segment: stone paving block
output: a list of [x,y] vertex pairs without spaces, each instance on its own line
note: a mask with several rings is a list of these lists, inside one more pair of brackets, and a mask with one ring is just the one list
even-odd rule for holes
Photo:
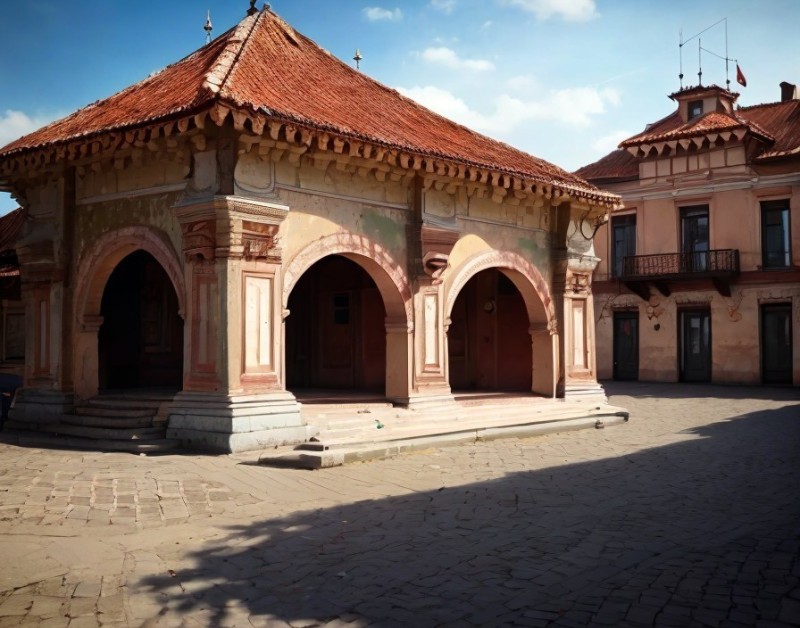
[[[784,598],[781,602],[781,608],[778,617],[779,621],[794,625],[800,625],[800,600],[789,598]],[[2,613],[2,606],[0,606],[0,613]]]

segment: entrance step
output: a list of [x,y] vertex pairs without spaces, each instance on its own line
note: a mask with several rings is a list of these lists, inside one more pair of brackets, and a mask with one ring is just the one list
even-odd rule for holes
[[[473,399],[468,403],[455,403],[447,407],[422,411],[409,409],[392,408],[377,412],[366,421],[358,417],[343,416],[320,430],[314,440],[283,451],[272,451],[260,457],[259,463],[272,466],[312,469],[341,465],[350,462],[389,457],[400,453],[448,445],[470,443],[500,438],[536,436],[554,432],[596,428],[623,423],[628,420],[628,412],[624,409],[604,403],[590,403],[517,396],[514,400],[507,399],[477,402]],[[377,419],[380,423],[381,430],[373,423]],[[308,422],[315,427],[319,427],[317,423]],[[336,429],[343,424],[346,428]]]
[[0,442],[28,447],[38,447],[52,449],[72,449],[94,451],[123,452],[138,454],[173,453],[180,448],[180,441],[165,438],[148,440],[101,440],[68,436],[40,431],[16,430],[0,432]]
[[123,392],[111,395],[103,395],[78,403],[71,414],[63,415],[57,423],[40,424],[14,421],[9,421],[4,425],[5,433],[12,437],[23,434],[28,442],[34,440],[46,446],[59,446],[91,450],[114,451],[126,451],[136,453],[146,453],[172,451],[180,448],[180,441],[166,438],[165,411],[173,396],[161,392],[138,391],[131,393]]

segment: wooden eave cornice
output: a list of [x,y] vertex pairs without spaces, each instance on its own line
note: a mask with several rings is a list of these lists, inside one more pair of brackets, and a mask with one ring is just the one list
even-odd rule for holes
[[520,198],[528,195],[541,196],[555,205],[567,202],[577,201],[606,210],[621,207],[620,198],[615,194],[571,185],[525,173],[489,167],[481,164],[444,155],[425,154],[380,142],[374,138],[360,137],[333,128],[327,129],[297,120],[284,119],[269,112],[261,112],[216,100],[212,105],[193,112],[183,112],[169,119],[155,120],[133,126],[106,130],[89,135],[37,147],[20,150],[0,157],[0,184],[16,178],[32,177],[63,161],[113,159],[118,150],[126,148],[156,149],[158,140],[173,138],[196,129],[204,129],[209,120],[220,128],[230,119],[235,130],[243,134],[239,141],[254,144],[265,138],[287,144],[290,152],[301,155],[312,149],[366,160],[392,168],[399,168],[434,178],[442,178],[492,186],[495,190],[495,196]]
[[732,129],[699,133],[692,136],[645,141],[625,146],[626,150],[636,158],[659,157],[668,154],[673,154],[681,150],[685,152],[692,150],[700,150],[710,147],[742,142],[749,136],[765,145],[774,142],[773,138],[747,126],[743,125]]

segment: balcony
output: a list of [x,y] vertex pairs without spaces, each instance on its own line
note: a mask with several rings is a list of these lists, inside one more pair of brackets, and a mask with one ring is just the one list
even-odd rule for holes
[[651,283],[665,296],[670,296],[670,282],[700,279],[710,279],[717,290],[724,296],[730,296],[730,280],[739,273],[739,251],[735,249],[721,249],[705,251],[633,256],[626,256],[623,261],[623,273],[618,278],[630,289],[644,299],[650,298],[647,283]]

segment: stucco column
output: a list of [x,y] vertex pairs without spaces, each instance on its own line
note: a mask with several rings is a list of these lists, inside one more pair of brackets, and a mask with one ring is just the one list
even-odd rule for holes
[[190,279],[187,283],[187,323],[184,389],[176,398],[169,419],[169,434],[189,444],[227,451],[252,449],[305,440],[309,434],[302,424],[296,399],[284,389],[283,362],[283,331],[281,253],[276,240],[278,227],[288,211],[288,207],[275,203],[233,196],[216,196],[208,200],[180,205],[175,210],[182,225],[184,253],[189,261]]
[[424,277],[417,280],[417,290],[414,296],[414,329],[412,353],[413,357],[413,389],[409,399],[409,404],[451,403],[453,398],[448,381],[447,362],[447,322],[444,315],[445,309],[443,284],[439,281]]
[[56,262],[56,242],[51,238],[20,244],[17,249],[21,269],[22,297],[25,308],[26,322],[24,388],[19,392],[9,416],[13,421],[56,423],[62,415],[72,410],[73,398],[69,376],[65,378],[62,336],[65,324],[63,270]]

